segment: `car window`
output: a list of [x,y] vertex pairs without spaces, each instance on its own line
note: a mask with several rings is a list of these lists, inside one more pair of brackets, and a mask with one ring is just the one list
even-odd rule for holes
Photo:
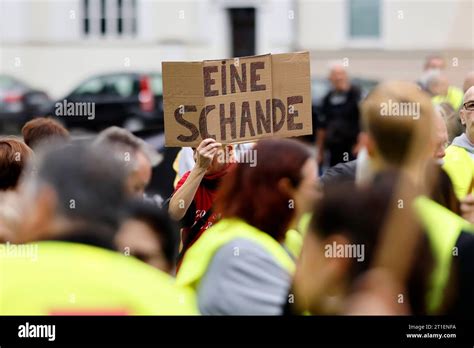
[[372,89],[374,89],[378,82],[374,80],[370,80],[358,78],[354,78],[351,82],[355,85],[359,86],[361,90],[361,98],[364,99],[369,94]]
[[112,96],[129,97],[133,95],[135,87],[135,82],[134,84],[135,79],[133,75],[115,75],[113,76],[109,76],[105,78],[106,90],[106,94]]
[[313,80],[312,78],[312,83],[311,90],[313,102],[317,105],[321,104],[324,97],[329,91],[330,89],[330,85],[328,80],[315,78]]
[[8,76],[0,76],[0,90],[7,90],[24,88],[25,87],[23,84],[16,80]]
[[95,78],[89,80],[85,82],[76,89],[73,93],[75,95],[94,95],[103,93],[105,86],[104,81],[100,78]]
[[162,84],[162,76],[158,74],[153,74],[155,75],[151,75],[151,86],[154,94],[157,95],[162,95],[163,91]]

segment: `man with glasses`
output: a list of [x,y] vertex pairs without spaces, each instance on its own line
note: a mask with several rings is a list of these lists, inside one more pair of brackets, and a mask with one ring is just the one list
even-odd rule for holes
[[474,198],[472,195],[474,191],[474,85],[466,91],[463,99],[463,103],[459,113],[462,125],[465,127],[465,132],[461,135],[455,138],[450,146],[446,150],[446,155],[444,158],[444,168],[449,175],[453,184],[455,192],[458,198],[463,201],[466,199],[472,200],[474,205]]

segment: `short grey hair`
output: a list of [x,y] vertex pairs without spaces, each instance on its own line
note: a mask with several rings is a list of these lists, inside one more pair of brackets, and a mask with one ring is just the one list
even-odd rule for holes
[[105,148],[100,149],[89,146],[75,144],[71,144],[56,148],[50,149],[39,155],[36,165],[36,174],[26,178],[26,187],[30,187],[30,194],[34,194],[40,187],[45,186],[51,187],[57,195],[58,203],[56,214],[75,221],[80,221],[92,225],[107,225],[113,227],[117,227],[127,196],[125,187],[126,173],[122,165],[110,155],[110,151]]
[[332,60],[328,62],[328,69],[330,73],[337,68],[340,68],[347,72],[347,67],[342,60]]
[[93,146],[101,146],[105,145],[112,149],[118,160],[130,162],[132,164],[131,169],[136,167],[135,153],[142,152],[149,161],[152,166],[158,165],[162,160],[162,156],[147,143],[143,140],[137,137],[127,130],[116,126],[112,126],[102,131],[93,142]]

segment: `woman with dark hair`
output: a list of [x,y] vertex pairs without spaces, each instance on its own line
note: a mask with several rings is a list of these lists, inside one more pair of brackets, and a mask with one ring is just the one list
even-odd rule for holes
[[316,196],[317,180],[317,166],[308,149],[302,144],[294,140],[284,139],[269,139],[258,142],[254,150],[257,156],[256,166],[240,163],[225,177],[217,194],[216,211],[221,214],[222,220],[206,231],[186,254],[177,277],[178,284],[193,286],[198,292],[198,303],[202,314],[250,314],[273,315],[280,314],[288,292],[295,263],[288,252],[282,245],[286,232],[296,216],[295,207],[301,205],[306,198]]

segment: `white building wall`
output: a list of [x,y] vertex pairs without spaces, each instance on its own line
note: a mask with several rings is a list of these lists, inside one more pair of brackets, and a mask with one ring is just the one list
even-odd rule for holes
[[[466,49],[474,46],[474,2],[470,0],[382,0],[381,25],[382,35],[379,48],[386,50],[417,50]],[[299,0],[299,9],[301,21],[299,23],[299,44],[303,47],[322,50],[331,49],[343,49],[353,46],[347,33],[348,23],[348,0]]]
[[256,21],[257,27],[257,54],[274,53],[282,53],[296,49],[296,45],[297,41],[295,36],[297,32],[297,25],[296,21],[297,11],[297,1],[275,0],[273,1],[264,1],[261,6],[257,9],[257,17]]
[[0,57],[1,61],[0,72],[11,74],[49,92],[53,97],[60,97],[68,92],[82,80],[93,74],[109,71],[134,70],[145,71],[161,71],[161,61],[172,60],[196,60],[225,58],[231,56],[230,29],[227,10],[233,7],[256,7],[256,49],[258,54],[290,51],[294,41],[294,18],[289,13],[294,7],[292,0],[261,1],[257,0],[137,0],[137,18],[138,32],[136,38],[118,38],[112,35],[84,38],[82,31],[82,0],[1,0],[6,11],[0,12],[0,33],[5,36],[1,43]]
[[421,73],[425,57],[430,54],[439,54],[445,57],[448,64],[446,73],[453,84],[461,85],[466,73],[474,69],[474,1],[470,0],[383,0],[381,11],[381,38],[367,45],[353,40],[348,36],[348,0],[298,0],[299,7],[298,38],[299,48],[310,50],[312,58],[312,74],[318,76],[326,76],[328,69],[328,60],[347,59],[349,63],[349,72],[355,76],[384,80],[389,79],[400,79],[415,80]]
[[310,50],[335,50],[344,47],[346,38],[345,30],[346,26],[344,21],[345,17],[345,0],[298,0],[298,6],[299,21],[298,24],[298,42],[299,46]]
[[0,43],[3,44],[7,42],[19,42],[24,41],[29,29],[27,26],[28,3],[24,1],[8,1],[0,0]]
[[387,48],[408,50],[417,49],[461,49],[474,48],[474,2],[470,0],[453,0],[449,1],[439,0],[385,0],[384,4],[386,8],[384,20],[387,29],[386,36]]
[[224,58],[231,56],[230,27],[227,9],[234,7],[256,7],[256,53],[261,54],[306,49],[312,51],[312,74],[322,76],[326,74],[328,59],[350,58],[350,71],[356,75],[380,79],[393,78],[415,79],[419,74],[425,54],[441,52],[451,61],[456,58],[460,65],[449,67],[448,72],[454,83],[460,83],[465,73],[474,69],[474,13],[472,0],[384,0],[381,13],[382,37],[368,49],[361,49],[358,43],[348,38],[348,0],[137,0],[137,20],[138,32],[135,38],[118,38],[114,36],[85,38],[82,32],[82,0],[0,0],[0,72],[13,75],[49,92],[54,97],[60,97],[90,75],[107,71],[138,70],[160,71],[162,60],[195,60]]

